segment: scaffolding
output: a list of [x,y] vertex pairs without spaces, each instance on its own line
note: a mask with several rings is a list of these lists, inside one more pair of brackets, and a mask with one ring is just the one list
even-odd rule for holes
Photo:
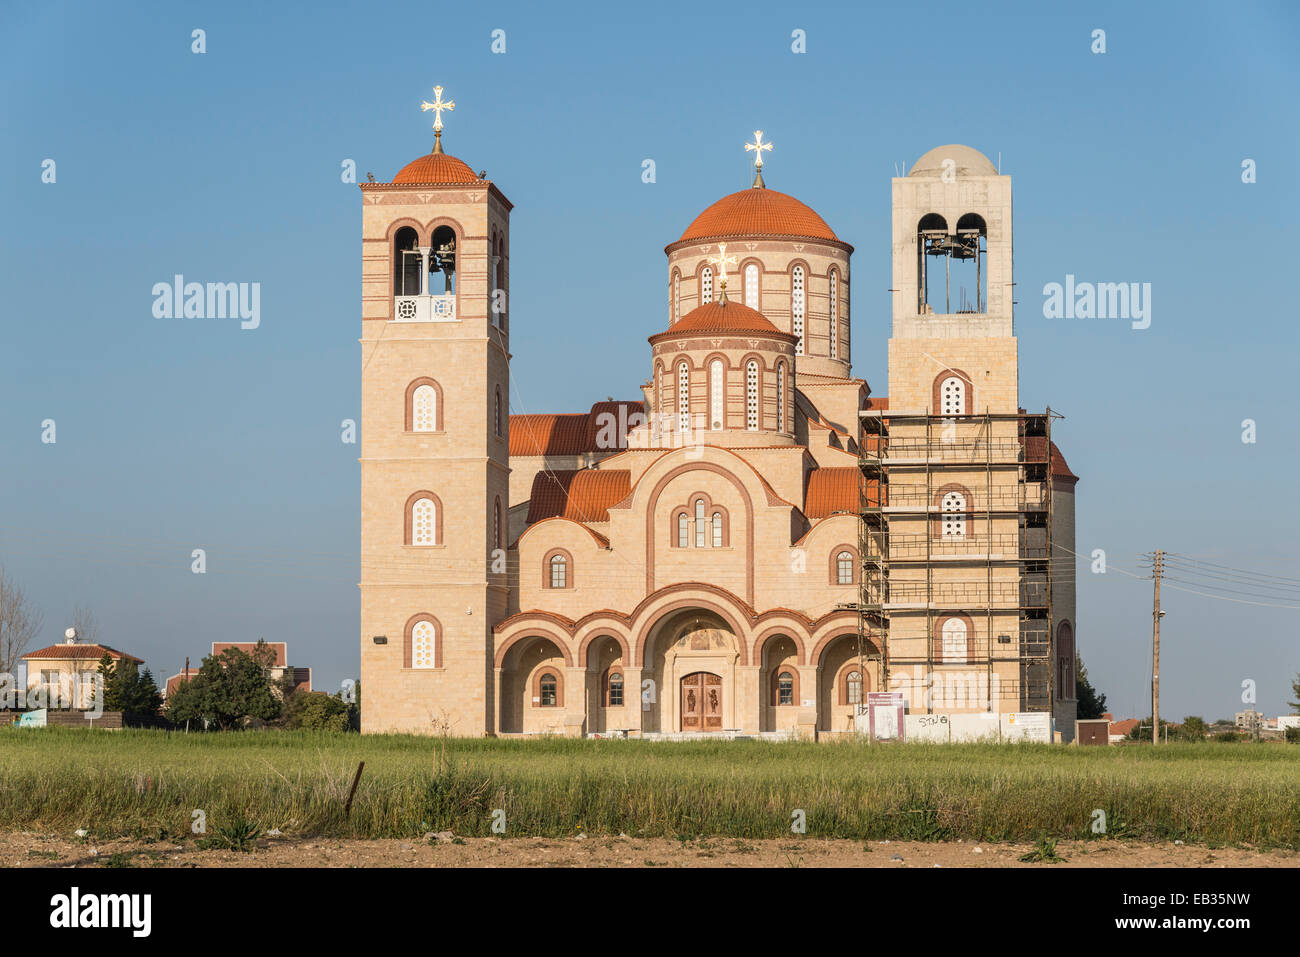
[[[983,672],[991,711],[1054,711],[1055,676],[1052,646],[1052,501],[1051,424],[1056,415],[1049,409],[1041,413],[984,413],[957,415],[881,410],[861,411],[859,529],[858,658],[864,674],[867,660],[880,661],[880,690],[893,690],[895,673],[923,668],[927,689],[954,663]],[[935,624],[955,614],[984,624],[965,635],[964,645],[946,645]],[[961,498],[945,503],[944,494],[959,487]],[[927,691],[923,711],[934,712],[933,696]],[[965,500],[959,512],[950,504]]]

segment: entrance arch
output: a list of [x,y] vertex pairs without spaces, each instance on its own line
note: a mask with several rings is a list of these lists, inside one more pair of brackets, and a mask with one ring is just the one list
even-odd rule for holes
[[717,732],[739,728],[736,706],[739,690],[740,643],[728,624],[717,613],[697,608],[689,608],[672,613],[654,626],[647,637],[642,679],[651,681],[655,694],[648,710],[643,710],[642,731],[666,733]]
[[722,677],[711,672],[699,671],[682,676],[679,680],[681,727],[682,732],[706,732],[721,731],[723,726]]

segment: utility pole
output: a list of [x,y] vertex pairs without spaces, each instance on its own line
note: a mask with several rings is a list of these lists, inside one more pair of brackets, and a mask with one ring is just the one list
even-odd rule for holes
[[1156,550],[1154,564],[1153,635],[1152,700],[1152,744],[1159,744],[1159,662],[1160,640],[1160,620],[1163,615],[1160,603],[1160,589],[1163,566],[1163,550]]

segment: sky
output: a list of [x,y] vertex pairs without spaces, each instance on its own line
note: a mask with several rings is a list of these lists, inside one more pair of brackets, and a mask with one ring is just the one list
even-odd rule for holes
[[[1253,706],[1283,714],[1300,664],[1300,547],[1297,543],[1294,262],[1297,185],[1300,9],[1290,3],[1051,4],[864,4],[448,4],[220,3],[109,5],[49,2],[0,5],[0,183],[0,563],[45,617],[37,646],[59,641],[77,606],[93,609],[104,642],[142,657],[160,678],[197,661],[214,640],[282,640],[325,691],[358,674],[359,447],[341,442],[341,421],[360,418],[360,191],[341,175],[347,160],[383,181],[431,146],[430,118],[418,106],[439,83],[457,108],[444,117],[446,150],[486,173],[512,201],[512,412],[582,411],[604,397],[633,398],[650,371],[647,338],[666,324],[664,250],[709,203],[750,183],[745,141],[758,128],[776,145],[763,167],[767,184],[809,204],[854,248],[853,370],[886,396],[890,298],[890,179],[933,146],[962,142],[983,152],[1013,178],[1021,405],[1060,411],[1053,434],[1080,482],[1077,487],[1078,643],[1091,678],[1118,717],[1149,715],[1152,582],[1140,556],[1160,548],[1176,554],[1163,595],[1161,715],[1223,717]],[[152,287],[180,273],[190,280],[261,283],[260,325],[154,317]],[[1151,323],[1045,317],[1044,286],[1075,281],[1151,283]],[[206,550],[206,574],[191,572],[195,548]],[[655,160],[655,182],[642,182],[643,160]]]

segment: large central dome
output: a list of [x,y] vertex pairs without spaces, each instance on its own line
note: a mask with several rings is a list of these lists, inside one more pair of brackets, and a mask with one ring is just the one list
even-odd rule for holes
[[700,213],[681,236],[679,241],[757,236],[791,236],[840,241],[827,224],[813,209],[791,196],[765,187],[752,187],[723,197]]

